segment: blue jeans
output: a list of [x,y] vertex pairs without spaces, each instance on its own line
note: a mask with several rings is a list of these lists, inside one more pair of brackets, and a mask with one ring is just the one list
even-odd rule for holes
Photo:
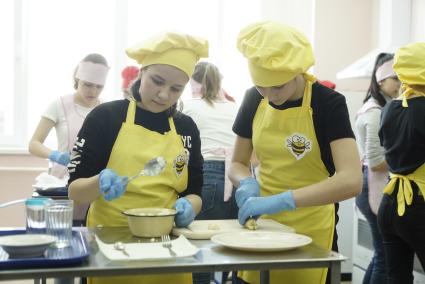
[[225,166],[223,161],[205,161],[203,167],[203,175],[204,181],[202,189],[202,209],[195,219],[200,220],[206,220],[229,219],[237,219],[238,215],[238,208],[235,199],[235,190],[233,190],[231,199],[226,202],[223,201],[224,197],[224,188]]
[[362,191],[356,198],[356,204],[360,211],[366,218],[371,230],[374,249],[374,254],[372,259],[366,271],[365,275],[363,279],[363,284],[376,284],[387,283],[386,276],[386,272],[384,250],[383,242],[381,234],[379,230],[378,225],[377,217],[372,211],[369,204],[368,195],[369,190],[368,185],[368,170],[365,165],[363,168],[363,186]]
[[[224,189],[225,165],[223,161],[205,161],[203,167],[203,175],[204,181],[202,189],[202,209],[195,219],[200,220],[206,220],[229,219],[237,219],[238,213],[238,208],[235,199],[235,190],[233,190],[232,195],[229,201],[224,202]],[[210,284],[210,281],[213,277],[213,273],[208,272],[204,273],[193,273],[193,284]],[[223,273],[223,278],[227,278],[227,272]]]
[[[425,269],[425,204],[424,197],[420,194],[416,184],[412,183],[413,197],[412,204],[405,207],[405,212],[403,216],[398,216],[397,209],[397,189],[390,195],[384,194],[378,213],[378,222],[382,234],[385,251],[388,276],[388,283],[393,284],[406,284],[413,283],[413,275],[412,275],[415,252],[418,257],[423,269]],[[398,189],[398,182],[394,187]]]

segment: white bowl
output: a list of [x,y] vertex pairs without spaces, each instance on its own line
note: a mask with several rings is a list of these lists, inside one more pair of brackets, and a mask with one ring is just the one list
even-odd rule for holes
[[173,227],[174,221],[174,217],[177,213],[175,209],[161,208],[133,208],[122,213],[128,217],[128,222],[130,230],[133,235],[140,237],[159,237],[162,235],[166,235],[170,234]]
[[50,235],[44,234],[20,234],[16,235],[11,235],[0,237],[0,245],[4,251],[8,253],[10,258],[29,258],[42,256],[49,246],[56,241],[56,237]]

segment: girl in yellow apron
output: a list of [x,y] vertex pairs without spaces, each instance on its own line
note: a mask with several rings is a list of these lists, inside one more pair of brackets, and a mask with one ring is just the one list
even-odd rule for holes
[[413,283],[413,267],[414,253],[418,256],[423,269],[425,269],[425,133],[425,42],[410,44],[401,48],[396,52],[393,67],[402,83],[402,95],[387,106],[383,110],[379,135],[381,142],[385,149],[385,158],[389,167],[391,180],[384,189],[384,195],[378,213],[378,223],[383,238],[387,271],[387,283]]
[[[175,224],[182,228],[192,222],[201,207],[200,193],[202,184],[202,156],[200,150],[200,137],[196,125],[191,118],[176,111],[176,105],[190,77],[199,58],[208,55],[208,45],[205,40],[188,35],[173,33],[166,33],[159,35],[126,50],[128,56],[142,65],[139,78],[131,88],[134,99],[110,102],[95,109],[85,121],[75,146],[77,155],[73,158],[70,173],[69,197],[77,201],[91,201],[87,223],[87,227],[106,226],[127,226],[127,219],[121,212],[131,208],[150,207],[176,208]],[[97,278],[90,278],[88,283],[191,283],[191,273]],[[161,155],[167,161],[165,170],[158,176],[135,179],[128,183],[127,177],[135,174],[140,171],[148,160]]]
[[[316,244],[326,249],[331,249],[334,234],[335,222],[334,203],[357,195],[361,188],[361,166],[353,133],[351,129],[346,104],[343,96],[316,83],[314,77],[305,72],[315,63],[310,44],[302,34],[290,27],[273,22],[263,22],[250,25],[241,31],[238,38],[238,48],[247,59],[250,72],[255,87],[248,91],[241,106],[233,128],[237,135],[233,160],[229,176],[237,187],[236,198],[239,208],[239,222],[243,225],[250,216],[273,219],[295,228],[297,232],[312,237]],[[298,269],[296,270],[272,270],[270,276],[271,283],[312,284],[325,283],[327,269]],[[250,176],[249,162],[253,149],[260,163],[258,181]],[[259,272],[241,271],[237,276],[247,283],[259,283]]]

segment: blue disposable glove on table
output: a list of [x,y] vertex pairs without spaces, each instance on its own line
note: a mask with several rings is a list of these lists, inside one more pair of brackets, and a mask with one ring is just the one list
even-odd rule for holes
[[118,198],[123,195],[126,189],[128,181],[128,177],[121,177],[114,172],[113,170],[109,169],[105,169],[100,172],[99,177],[99,187],[100,193],[104,196],[105,200],[110,201],[114,199]]
[[66,166],[69,164],[70,160],[70,154],[67,152],[62,152],[54,150],[54,151],[51,152],[49,156],[49,160],[55,162],[64,166]]
[[176,208],[177,214],[175,217],[175,223],[177,227],[187,227],[195,218],[195,213],[191,204],[186,198],[178,198],[174,206],[175,210]]
[[246,177],[240,181],[239,187],[237,189],[235,193],[235,197],[238,207],[241,208],[248,198],[252,197],[256,197],[260,196],[260,187],[256,179],[252,177]]
[[252,216],[258,216],[266,214],[274,214],[283,211],[290,211],[296,209],[296,205],[291,190],[286,191],[286,192],[266,197],[254,197],[248,198],[241,208],[239,209],[238,216],[239,222],[241,225],[245,225],[246,220]]

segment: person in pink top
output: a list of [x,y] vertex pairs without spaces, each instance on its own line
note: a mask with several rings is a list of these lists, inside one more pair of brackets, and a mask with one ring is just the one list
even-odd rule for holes
[[[49,173],[54,176],[60,178],[67,178],[69,174],[67,166],[70,161],[70,156],[79,131],[88,113],[100,103],[99,97],[103,90],[109,69],[107,61],[102,55],[93,53],[84,57],[78,65],[75,70],[73,78],[75,92],[69,95],[61,96],[49,105],[42,115],[37,127],[34,132],[29,144],[29,152],[34,155],[43,158],[49,159],[51,163]],[[52,149],[44,144],[46,138],[53,128],[55,128],[58,144],[58,149]],[[74,220],[83,220],[86,214],[87,206],[82,206],[76,205],[74,209]]]

